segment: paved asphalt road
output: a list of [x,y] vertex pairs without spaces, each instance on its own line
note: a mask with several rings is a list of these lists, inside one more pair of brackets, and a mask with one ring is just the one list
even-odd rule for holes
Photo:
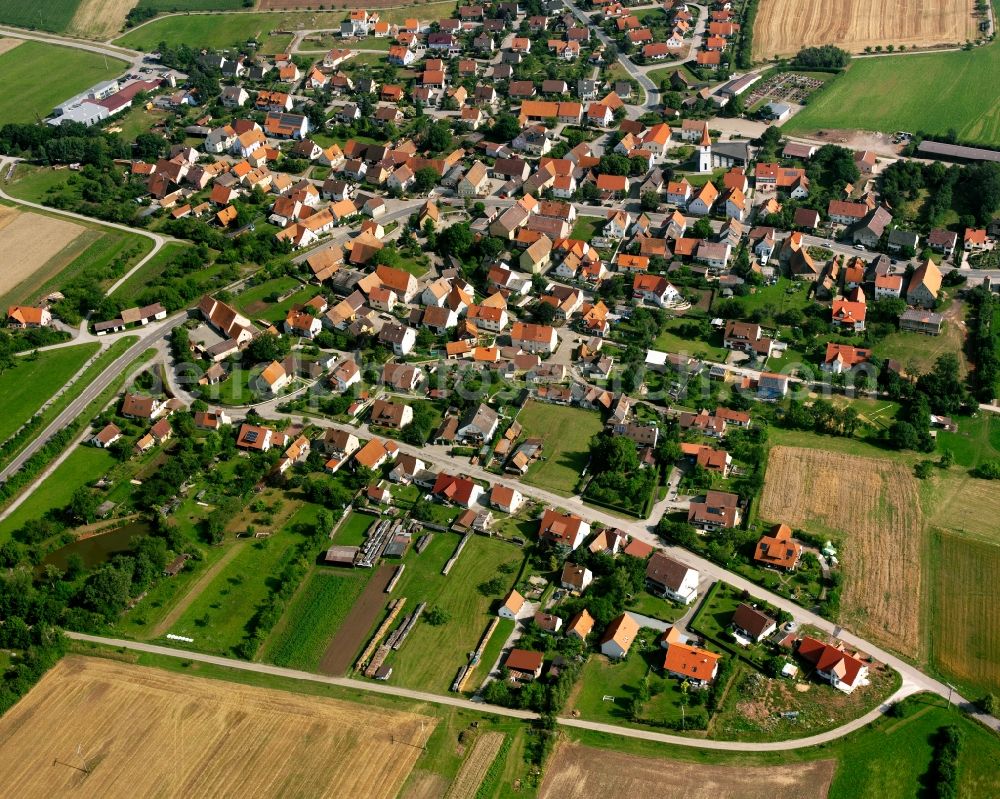
[[[75,640],[204,663],[245,671],[297,680],[327,684],[358,691],[394,696],[417,701],[521,719],[534,719],[538,716],[533,712],[502,707],[474,701],[457,696],[430,693],[408,689],[386,683],[327,676],[254,662],[249,662],[134,641],[97,636],[67,631],[67,636]],[[739,752],[764,752],[806,748],[835,740],[870,723],[882,715],[890,704],[917,690],[904,682],[904,686],[886,703],[863,716],[835,729],[816,735],[788,741],[766,742],[742,742],[698,739],[643,730],[560,716],[557,723],[565,726],[596,731],[619,736],[700,749]]]

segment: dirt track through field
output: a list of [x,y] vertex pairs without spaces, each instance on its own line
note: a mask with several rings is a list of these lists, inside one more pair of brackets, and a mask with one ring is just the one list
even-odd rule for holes
[[0,768],[5,796],[27,799],[73,796],[109,799],[143,797],[365,797],[369,799],[391,799],[396,796],[438,721],[431,717],[324,698],[226,682],[101,659],[67,656],[45,675],[35,688],[0,720]]
[[207,569],[189,588],[187,592],[179,601],[155,627],[150,634],[148,638],[158,638],[168,633],[173,625],[181,618],[188,608],[208,586],[214,579],[234,558],[242,549],[241,543],[237,542],[214,564]]
[[756,18],[753,35],[753,58],[760,59],[793,55],[804,47],[832,44],[854,53],[861,52],[867,47],[901,45],[922,47],[943,44],[958,44],[977,37],[978,20],[973,14],[973,3],[969,0],[890,0],[874,3],[861,0],[832,0],[825,2],[810,0],[761,0]]
[[342,625],[330,643],[320,662],[319,672],[326,675],[344,676],[353,664],[355,657],[365,643],[374,623],[383,611],[390,597],[384,591],[397,567],[383,563],[372,577],[346,617]]
[[126,18],[129,12],[136,4],[136,0],[82,0],[75,13],[69,25],[69,31],[75,33],[102,40],[112,38],[123,30]]
[[759,514],[762,519],[819,534],[835,534],[843,542],[839,553],[844,575],[840,620],[857,632],[903,654],[916,658],[922,651],[921,623],[925,591],[921,567],[926,535],[916,479],[905,465],[886,459],[867,458],[825,451],[777,446],[770,453]]
[[649,796],[683,797],[687,799],[723,799],[729,797],[744,799],[823,799],[827,796],[836,766],[835,759],[774,766],[722,766],[657,759],[602,750],[574,744],[560,744],[546,769],[546,775],[538,795],[540,799],[632,799]]
[[52,262],[52,268],[46,278],[60,271],[66,264],[56,257],[71,245],[86,230],[82,226],[44,215],[21,211],[0,205],[0,251],[4,256],[0,266],[0,296],[7,294]]

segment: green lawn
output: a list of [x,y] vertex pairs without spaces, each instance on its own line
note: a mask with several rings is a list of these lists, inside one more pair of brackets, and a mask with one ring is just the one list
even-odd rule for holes
[[392,682],[412,688],[443,693],[447,691],[460,666],[467,661],[467,653],[474,650],[491,617],[492,606],[497,597],[485,596],[477,590],[478,586],[496,576],[500,567],[509,563],[514,567],[506,578],[511,585],[523,554],[518,548],[498,540],[473,535],[448,576],[441,575],[441,569],[453,553],[460,539],[458,535],[434,533],[432,540],[423,553],[410,552],[405,560],[406,568],[391,596],[407,598],[404,612],[409,612],[420,602],[427,602],[427,611],[434,607],[442,608],[450,617],[446,623],[434,627],[423,619],[418,623],[398,652],[393,653],[387,662],[393,669]]
[[218,654],[232,655],[234,648],[245,638],[246,628],[262,601],[269,596],[271,581],[277,576],[303,539],[302,535],[289,531],[282,531],[274,536],[250,542],[215,578],[187,609],[170,631],[176,634],[193,638],[195,642],[183,646]]
[[65,31],[73,17],[81,0],[48,0],[43,4],[30,3],[23,0],[0,0],[0,23],[20,27],[58,32]]
[[[61,47],[33,41],[27,41],[0,56],[0,74],[3,78],[0,88],[0,118],[5,122],[29,123],[49,114],[57,104],[101,81],[120,76],[125,66],[124,62],[86,51]],[[27,4],[36,14],[40,6]],[[64,6],[68,0],[55,0]],[[44,16],[49,16],[48,5]]]
[[938,448],[951,450],[958,465],[967,468],[973,468],[983,461],[1000,458],[1000,416],[989,413],[981,412],[974,417],[959,417],[957,432],[939,431],[937,436]]
[[663,598],[655,596],[643,590],[627,603],[627,609],[643,615],[669,622],[673,622],[685,614],[689,608]]
[[782,127],[785,133],[804,133],[826,128],[839,129],[860,129],[887,132],[903,130],[944,134],[955,128],[960,140],[988,144],[1000,144],[1000,80],[986,78],[1000,74],[1000,47],[996,43],[968,51],[855,59],[847,71],[816,95],[803,110]]
[[603,226],[603,221],[596,217],[579,216],[576,221],[570,235],[571,238],[589,242]]
[[956,325],[946,323],[942,333],[936,336],[929,336],[918,333],[899,331],[892,333],[879,341],[874,348],[874,354],[883,359],[891,358],[897,360],[908,374],[917,376],[931,370],[939,356],[950,353],[959,358],[960,363],[964,361],[962,349],[963,343],[963,333]]
[[73,494],[79,487],[93,483],[101,477],[114,463],[113,457],[105,450],[89,446],[78,446],[71,453],[27,498],[22,504],[0,523],[0,543],[7,540],[12,532],[31,520],[42,517],[47,511],[61,508],[68,504]]
[[758,287],[754,293],[738,298],[738,302],[748,311],[763,310],[766,314],[765,321],[773,321],[775,315],[779,315],[784,311],[795,309],[802,310],[813,303],[808,296],[808,283],[798,282],[782,277],[775,284]]
[[374,515],[352,511],[348,517],[337,530],[334,540],[334,544],[345,546],[359,546],[363,543],[366,533],[379,518]]
[[566,495],[572,495],[589,460],[589,447],[591,439],[603,429],[600,415],[593,411],[529,401],[516,417],[523,427],[525,437],[540,437],[544,441],[542,458],[530,467],[524,481]]
[[312,572],[291,603],[263,654],[263,659],[280,666],[312,671],[316,670],[330,642],[373,573],[371,570],[339,571],[318,570]]
[[15,366],[0,374],[0,396],[4,397],[5,404],[4,413],[0,419],[0,442],[4,441],[35,413],[41,406],[48,399],[69,380],[98,349],[100,345],[93,343],[62,348],[39,353],[37,357],[23,356],[14,359]]
[[[724,362],[728,354],[728,350],[715,344],[699,340],[694,340],[683,338],[673,331],[685,323],[683,319],[678,319],[667,324],[654,341],[653,347],[658,350],[673,353],[686,354],[693,357],[718,362]],[[713,333],[713,340],[721,341],[721,335]]]
[[274,295],[283,295],[300,285],[300,281],[288,276],[283,276],[264,281],[248,288],[237,296],[235,300],[235,305],[238,310],[249,316],[258,316],[272,307],[265,298]]
[[655,722],[672,722],[681,720],[681,681],[662,675],[663,650],[655,642],[655,632],[644,628],[640,633],[629,655],[621,662],[613,662],[600,655],[592,655],[585,666],[579,681],[579,690],[573,706],[585,719],[634,727],[631,706],[643,677],[648,674],[651,699],[643,705],[640,717]]
[[40,167],[22,163],[16,168],[14,180],[9,186],[5,186],[5,191],[13,197],[36,203],[43,203],[47,194],[53,189],[62,189],[75,174],[69,170]]

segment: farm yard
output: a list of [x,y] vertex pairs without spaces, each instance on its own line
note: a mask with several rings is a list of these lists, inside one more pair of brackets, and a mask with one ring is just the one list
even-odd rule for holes
[[753,34],[753,58],[757,60],[793,55],[802,48],[823,45],[835,45],[853,52],[860,52],[867,46],[901,45],[923,47],[945,44],[959,44],[976,37],[978,20],[973,14],[971,0],[942,0],[914,5],[901,0],[878,4],[865,3],[860,0],[837,0],[833,3],[819,4],[805,0],[763,0],[756,15]]
[[[0,72],[4,77],[0,90],[0,118],[5,122],[29,123],[50,113],[56,105],[100,81],[120,76],[125,62],[87,51],[56,46],[34,41],[27,41],[16,48],[0,54]],[[45,80],[36,79],[39,74],[45,74]],[[34,4],[23,4],[35,10]],[[0,10],[0,21],[4,17]],[[20,0],[12,0],[20,5]]]
[[389,799],[397,794],[438,722],[429,716],[179,674],[107,660],[68,656],[47,673],[27,697],[0,719],[0,762],[6,792],[26,799],[76,793],[107,797],[167,794],[181,796],[362,796]]
[[528,401],[516,417],[523,427],[525,437],[543,438],[542,459],[531,466],[525,478],[525,482],[567,495],[572,495],[589,458],[590,439],[602,430],[601,416],[592,411]]
[[539,799],[589,799],[596,796],[612,798],[653,795],[683,796],[687,799],[715,799],[719,797],[738,796],[742,799],[799,799],[803,796],[827,797],[837,762],[829,759],[805,763],[752,767],[691,763],[599,750],[575,744],[562,743],[558,746],[547,769],[545,778],[539,790]]
[[1000,144],[1000,118],[996,113],[1000,98],[1000,81],[983,81],[983,75],[996,75],[1000,69],[1000,46],[996,42],[966,51],[857,59],[809,104],[781,127],[784,133],[791,134],[852,129],[887,132],[902,130],[926,132],[943,135],[953,128],[961,141],[991,145]]
[[405,572],[392,592],[392,598],[407,597],[404,613],[411,612],[419,602],[426,602],[427,611],[439,607],[447,616],[447,621],[437,626],[422,618],[398,651],[393,653],[385,663],[393,668],[391,682],[411,688],[440,692],[446,691],[460,666],[467,662],[467,653],[474,649],[492,615],[492,606],[498,597],[482,593],[477,587],[504,572],[505,590],[512,584],[522,556],[519,549],[505,542],[480,536],[472,536],[448,575],[440,573],[460,541],[457,535],[435,533],[426,550],[418,555],[414,550],[407,556]]
[[[1000,545],[976,541],[939,529],[933,533],[932,569],[935,575],[933,611],[932,654],[934,664],[962,685],[972,686],[974,696],[987,692],[1000,692],[1000,599],[995,588],[996,575],[1000,569]],[[997,519],[995,512],[988,518]]]
[[777,446],[770,451],[759,516],[770,522],[781,522],[838,540],[845,577],[841,610],[842,621],[863,635],[910,657],[919,657],[922,613],[924,530],[918,483],[906,465],[885,459],[865,458],[841,453]]

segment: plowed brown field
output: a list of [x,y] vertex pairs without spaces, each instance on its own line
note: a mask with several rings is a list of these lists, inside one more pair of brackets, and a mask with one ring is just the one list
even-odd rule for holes
[[397,795],[435,726],[437,720],[411,713],[201,678],[106,660],[69,656],[48,672],[32,691],[0,719],[0,765],[4,795],[23,799],[71,796],[133,799],[142,796],[203,797],[356,797],[390,799]]
[[973,17],[973,0],[891,0],[873,3],[862,0],[833,0],[826,2],[811,0],[762,0],[755,20],[753,36],[753,59],[766,59],[794,54],[804,47],[832,44],[854,53],[862,52],[865,47],[903,45],[914,47],[962,43],[977,36],[978,19]]
[[572,744],[560,744],[546,770],[546,776],[539,792],[539,799],[632,799],[649,796],[682,797],[686,799],[721,799],[726,796],[744,799],[824,799],[827,795],[837,761],[827,760],[781,766],[751,767],[699,764],[649,758],[613,752]]
[[843,545],[839,553],[844,575],[841,621],[853,630],[903,654],[918,658],[922,650],[921,622],[925,596],[921,563],[926,535],[916,479],[905,465],[888,460],[861,457],[818,450],[777,446],[770,451],[759,515],[764,520],[784,523],[819,534],[838,533]]

